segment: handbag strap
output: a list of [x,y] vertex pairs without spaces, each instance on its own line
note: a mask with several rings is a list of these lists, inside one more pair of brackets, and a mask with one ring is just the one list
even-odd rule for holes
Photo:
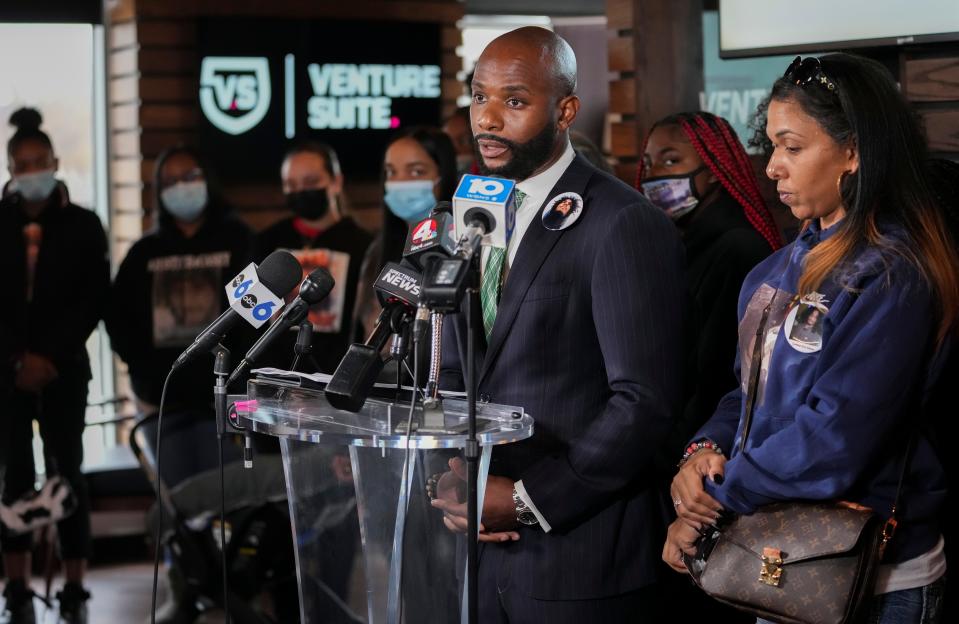
[[[761,319],[756,329],[755,340],[750,360],[750,375],[747,391],[742,432],[739,447],[740,454],[745,451],[746,442],[751,428],[762,363],[762,351],[765,338],[765,332],[771,309],[776,297],[775,293],[763,311]],[[912,452],[915,446],[917,432],[913,431],[907,440],[896,491],[889,518],[885,523],[882,530],[882,540],[879,547],[880,559],[884,553],[887,545],[894,535],[898,524],[897,515],[901,501],[901,495],[912,457]]]
[[740,454],[744,451],[747,438],[751,427],[753,414],[760,375],[763,342],[765,338],[765,331],[772,304],[775,298],[775,294],[763,311],[761,319],[757,327],[754,345],[750,363],[750,377],[747,390],[743,429],[739,447]]

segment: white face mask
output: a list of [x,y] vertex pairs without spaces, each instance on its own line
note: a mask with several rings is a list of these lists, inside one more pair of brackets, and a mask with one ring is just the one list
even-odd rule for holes
[[206,182],[202,180],[187,182],[179,182],[161,191],[161,199],[168,212],[179,220],[190,223],[196,221],[202,214],[208,200],[208,192]]
[[38,202],[46,200],[51,194],[56,186],[57,182],[54,170],[49,170],[15,176],[11,188],[18,193],[26,200],[32,202]]

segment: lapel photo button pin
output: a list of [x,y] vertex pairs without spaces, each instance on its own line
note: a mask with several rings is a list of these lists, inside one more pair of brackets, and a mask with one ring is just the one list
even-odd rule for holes
[[556,231],[564,230],[573,225],[582,214],[584,203],[582,198],[579,194],[572,192],[565,192],[551,199],[542,211],[541,218],[544,227],[549,230]]

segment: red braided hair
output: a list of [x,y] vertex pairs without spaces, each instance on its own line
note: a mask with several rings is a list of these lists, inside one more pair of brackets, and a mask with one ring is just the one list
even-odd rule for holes
[[[749,159],[734,130],[726,120],[710,113],[701,111],[672,115],[661,120],[652,127],[643,144],[643,154],[650,135],[657,127],[674,125],[680,127],[704,163],[720,182],[727,192],[742,206],[745,216],[754,229],[767,241],[773,250],[779,249],[784,244],[770,212],[763,199]],[[635,186],[640,190],[646,164],[641,160],[638,168]]]

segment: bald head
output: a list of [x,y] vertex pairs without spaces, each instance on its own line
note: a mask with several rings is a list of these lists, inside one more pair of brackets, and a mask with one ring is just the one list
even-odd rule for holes
[[472,97],[470,112],[474,143],[481,172],[522,181],[545,169],[563,154],[568,144],[568,131],[579,108],[579,98],[574,94],[576,83],[576,65],[574,53],[565,41],[550,31],[541,28],[529,27],[512,31],[499,37],[488,45],[478,60],[471,85]]
[[517,29],[504,34],[496,38],[484,49],[479,62],[488,55],[504,55],[508,57],[520,58],[545,70],[554,89],[555,95],[560,98],[575,94],[577,75],[576,57],[571,47],[563,38],[544,28],[531,26]]

